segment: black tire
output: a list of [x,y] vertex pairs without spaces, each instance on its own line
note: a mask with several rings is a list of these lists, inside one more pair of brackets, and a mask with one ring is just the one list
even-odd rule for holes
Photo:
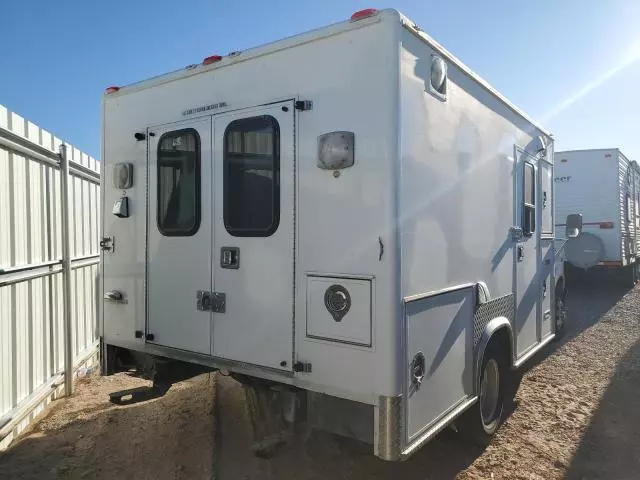
[[555,340],[559,340],[565,335],[566,331],[567,314],[566,305],[566,292],[561,284],[556,288],[555,297]]
[[638,266],[635,262],[625,267],[622,267],[619,272],[619,280],[624,288],[633,288],[637,284],[638,280]]
[[[512,391],[509,387],[511,374],[507,353],[500,349],[501,341],[492,341],[485,351],[478,378],[479,393],[477,402],[459,417],[455,423],[458,431],[466,441],[483,448],[487,446],[502,422],[505,405],[505,400]],[[492,408],[487,408],[487,401],[483,392],[485,377],[497,366],[498,382],[495,391],[495,401],[488,401]]]

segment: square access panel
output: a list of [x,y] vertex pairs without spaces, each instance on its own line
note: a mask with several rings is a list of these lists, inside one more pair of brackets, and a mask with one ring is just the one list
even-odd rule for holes
[[[307,314],[306,337],[367,347],[372,345],[372,282],[368,279],[360,279],[307,275],[307,286],[306,310]],[[348,298],[349,307],[344,315],[335,315],[331,313],[332,302],[329,296],[333,290],[344,291]]]

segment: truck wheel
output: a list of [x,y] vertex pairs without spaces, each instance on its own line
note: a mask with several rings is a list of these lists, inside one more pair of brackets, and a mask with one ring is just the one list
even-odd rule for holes
[[509,369],[505,354],[499,350],[499,342],[490,342],[485,352],[480,372],[478,401],[456,421],[456,427],[466,440],[480,447],[486,447],[501,423],[508,384]]
[[555,298],[555,339],[557,340],[561,339],[564,335],[566,330],[566,326],[567,314],[564,295],[561,291],[557,291]]

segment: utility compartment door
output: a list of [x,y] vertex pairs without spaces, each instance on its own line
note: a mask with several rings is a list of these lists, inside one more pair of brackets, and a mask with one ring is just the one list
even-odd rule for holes
[[213,279],[216,291],[225,295],[225,312],[213,313],[213,355],[225,359],[285,370],[292,370],[294,278],[294,192],[295,188],[294,111],[293,100],[214,117],[214,230]]
[[541,295],[542,281],[538,267],[541,259],[538,251],[541,225],[539,212],[541,199],[539,192],[537,159],[516,148],[515,155],[515,175],[514,224],[522,230],[522,234],[519,239],[514,241],[515,286],[516,300],[516,311],[515,326],[517,357],[521,356],[538,343],[539,337],[538,327],[539,309],[539,300]]
[[473,395],[474,325],[475,289],[470,287],[411,301],[405,304],[405,310],[407,330],[407,352],[406,365],[409,373],[405,387],[405,397],[407,401],[407,442],[411,442],[448,412]]
[[162,345],[200,353],[211,354],[211,312],[197,309],[197,291],[211,291],[212,226],[211,221],[211,180],[212,170],[211,117],[149,129],[148,190],[148,308],[147,333],[153,335],[146,340]]

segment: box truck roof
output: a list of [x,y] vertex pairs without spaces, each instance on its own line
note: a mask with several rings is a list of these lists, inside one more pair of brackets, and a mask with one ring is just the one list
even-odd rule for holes
[[337,35],[352,29],[362,28],[386,19],[398,19],[400,24],[453,63],[493,95],[497,97],[509,108],[539,129],[541,133],[553,137],[551,133],[536,122],[523,111],[500,93],[427,34],[414,22],[395,9],[378,10],[370,8],[356,12],[347,20],[279,40],[243,51],[234,51],[225,56],[214,54],[204,58],[201,63],[188,65],[182,69],[124,86],[110,86],[105,89],[105,95],[123,94],[199,74],[206,72],[212,69],[222,68],[238,63],[331,36]]

